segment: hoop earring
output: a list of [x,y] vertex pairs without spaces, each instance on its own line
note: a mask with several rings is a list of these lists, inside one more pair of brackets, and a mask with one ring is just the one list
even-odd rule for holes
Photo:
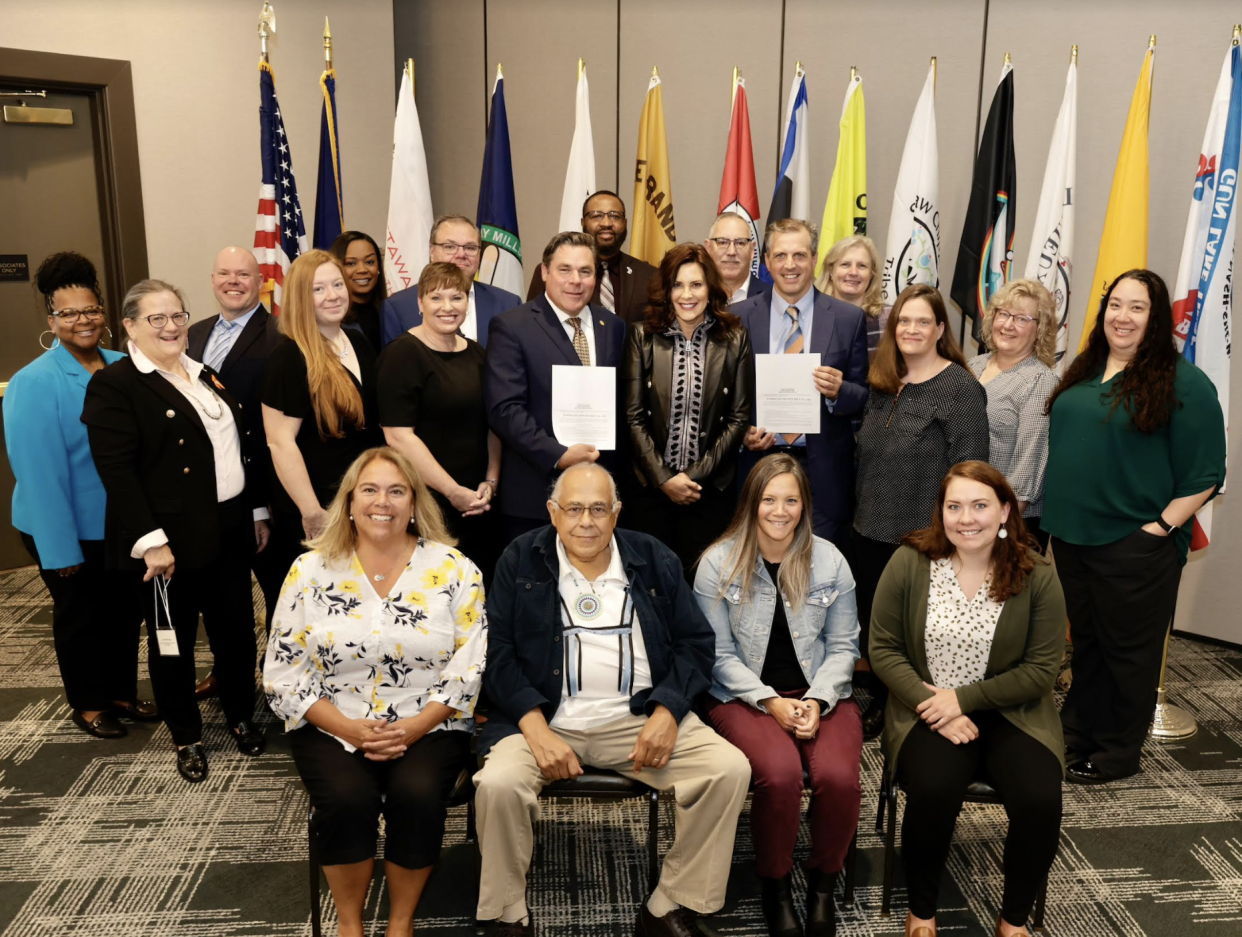
[[110,347],[114,340],[114,337],[112,331],[109,327],[105,325],[104,328],[107,333],[107,339],[100,342],[105,341]]
[[[45,330],[40,335],[38,340],[40,345],[45,351],[49,351],[53,350],[60,345],[60,341],[51,330]],[[48,334],[54,334],[53,343],[49,346],[44,344],[43,337]]]

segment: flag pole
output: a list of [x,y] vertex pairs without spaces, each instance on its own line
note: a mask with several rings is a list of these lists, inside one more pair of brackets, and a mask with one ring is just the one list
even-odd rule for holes
[[930,67],[932,71],[933,79],[933,92],[936,88],[937,74],[937,56],[932,56],[930,60]]
[[731,97],[731,108],[735,103],[738,84],[741,74],[739,67],[735,65],[732,70]]
[[412,96],[415,96],[415,62],[413,58],[408,58],[404,70],[410,76],[411,90]]
[[1076,44],[1071,47],[1071,57],[1070,61],[1071,65],[1077,65],[1079,48]]
[[264,1],[261,11],[258,26],[258,33],[261,43],[261,62],[266,65],[269,61],[267,43],[268,36],[276,32],[275,14],[270,2]]
[[1157,699],[1151,725],[1149,729],[1149,737],[1157,741],[1180,741],[1191,737],[1196,734],[1198,726],[1191,712],[1167,702],[1166,676],[1169,645],[1175,618],[1175,611],[1165,635],[1159,682],[1157,689]]
[[580,83],[586,64],[584,59],[580,57],[577,62],[577,78]]
[[325,59],[325,71],[333,71],[332,56],[332,42],[328,18],[325,16],[325,27],[323,35],[323,43]]

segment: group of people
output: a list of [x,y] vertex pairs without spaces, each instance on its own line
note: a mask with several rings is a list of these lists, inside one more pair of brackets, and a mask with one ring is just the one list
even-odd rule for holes
[[[1168,291],[1155,273],[1130,270],[1110,286],[1085,349],[1057,379],[1053,299],[1036,280],[1015,280],[991,296],[982,327],[986,352],[968,361],[953,338],[939,291],[913,285],[884,307],[872,241],[854,236],[831,247],[816,281],[817,231],[800,219],[773,220],[762,245],[771,285],[750,275],[757,246],[745,219],[726,211],[701,243],[680,243],[654,268],[624,253],[626,209],[614,192],[597,192],[584,203],[582,229],[550,239],[527,301],[474,279],[482,252],[478,229],[464,215],[438,218],[418,285],[387,296],[378,245],[359,231],[297,258],[285,279],[279,321],[260,303],[261,274],[249,250],[223,249],[210,275],[220,314],[194,324],[179,288],[152,278],[130,288],[121,311],[125,353],[104,347],[105,311],[95,269],[77,253],[48,257],[35,278],[48,318],[50,349],[13,377],[4,400],[6,443],[17,481],[12,515],[53,597],[55,645],[74,722],[95,737],[124,735],[126,719],[164,720],[187,782],[208,777],[193,662],[200,614],[211,645],[215,691],[241,754],[261,755],[266,740],[254,721],[256,645],[251,572],[266,598],[268,641],[261,675],[268,705],[283,720],[316,813],[321,854],[344,936],[359,934],[382,812],[392,933],[406,933],[441,844],[447,798],[462,767],[477,755],[476,804],[483,861],[477,914],[507,936],[533,933],[525,887],[540,789],[596,765],[673,792],[677,838],[635,926],[639,935],[698,935],[696,916],[722,907],[737,822],[748,788],[764,919],[774,937],[835,934],[834,889],[858,821],[862,741],[881,732],[890,775],[908,794],[902,837],[913,937],[934,935],[937,888],[966,786],[983,776],[999,791],[1010,817],[998,935],[1020,934],[1057,847],[1062,779],[1097,784],[1136,773],[1193,514],[1224,481],[1224,427],[1213,384],[1175,351]],[[557,439],[551,415],[554,366],[617,368],[618,451]],[[755,422],[754,354],[816,354],[819,432],[773,432]],[[804,784],[811,789],[808,893],[800,916],[790,885]],[[1051,695],[1064,648],[1067,606],[1074,645],[1074,684],[1059,716]],[[136,653],[145,618],[154,703],[136,697]],[[852,699],[855,682],[870,688],[865,715]]]

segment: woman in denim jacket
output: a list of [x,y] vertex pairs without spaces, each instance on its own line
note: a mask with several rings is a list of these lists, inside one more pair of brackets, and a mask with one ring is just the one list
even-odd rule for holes
[[813,534],[809,481],[799,462],[780,453],[760,461],[747,478],[736,514],[724,534],[701,558],[695,582],[696,597],[716,634],[716,659],[706,715],[719,733],[746,754],[752,766],[754,790],[751,818],[764,915],[772,937],[802,937],[791,895],[791,872],[800,816],[804,769],[813,795],[809,820],[812,844],[808,867],[806,937],[826,937],[835,933],[832,893],[858,821],[860,798],[859,765],[863,738],[859,710],[850,696],[852,671],[859,656],[854,577],[837,547]]

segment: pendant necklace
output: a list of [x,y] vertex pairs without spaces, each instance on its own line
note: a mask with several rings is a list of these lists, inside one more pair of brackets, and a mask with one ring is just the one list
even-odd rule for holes
[[339,335],[343,343],[343,351],[338,347],[335,340],[329,342],[334,352],[339,358],[343,358],[347,357],[352,349],[352,346],[347,336],[341,331]]
[[[575,588],[579,591],[574,603],[574,610],[578,617],[585,621],[591,621],[598,617],[603,611],[603,604],[595,589],[593,582],[584,578],[580,581],[576,575],[573,578]],[[581,591],[583,582],[587,586],[588,592]]]

